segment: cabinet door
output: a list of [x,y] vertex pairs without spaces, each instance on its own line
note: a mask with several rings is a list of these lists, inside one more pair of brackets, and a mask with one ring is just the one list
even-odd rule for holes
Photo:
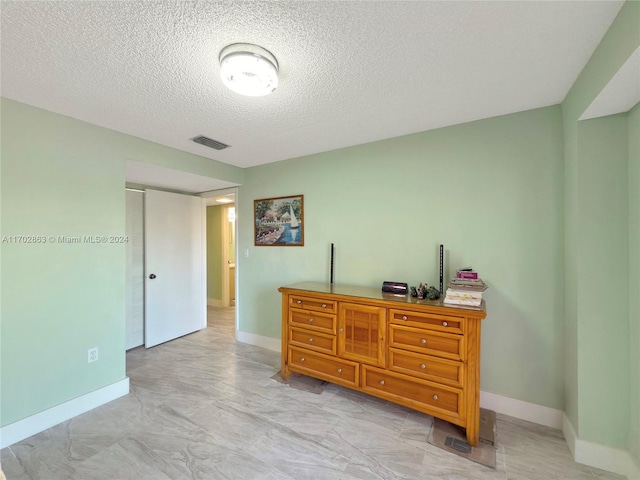
[[340,302],[339,309],[338,350],[341,357],[376,366],[385,367],[386,333],[386,309],[382,307],[345,303]]

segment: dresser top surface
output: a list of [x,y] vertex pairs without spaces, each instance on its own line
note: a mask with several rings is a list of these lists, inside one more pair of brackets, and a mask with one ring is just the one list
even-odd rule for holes
[[480,307],[475,307],[460,305],[451,305],[443,303],[443,298],[434,301],[412,297],[408,294],[403,295],[383,292],[379,289],[372,287],[350,285],[334,284],[319,282],[303,282],[281,287],[278,291],[289,290],[297,290],[322,294],[327,294],[362,298],[374,300],[397,302],[399,306],[406,305],[421,305],[426,307],[430,306],[455,310],[461,310],[479,312],[486,312],[484,299]]

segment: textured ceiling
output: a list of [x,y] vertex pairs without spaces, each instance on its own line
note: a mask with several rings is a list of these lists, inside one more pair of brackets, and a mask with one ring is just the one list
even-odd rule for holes
[[[337,2],[157,2],[145,1],[1,2],[1,93],[6,97],[172,147],[242,167],[252,166],[460,123],[560,103],[620,9],[622,1],[448,2],[413,1]],[[257,43],[275,54],[280,66],[280,86],[272,96],[244,98],[224,88],[219,78],[218,53],[224,46],[237,42]],[[217,152],[189,141],[200,133],[232,146]]]

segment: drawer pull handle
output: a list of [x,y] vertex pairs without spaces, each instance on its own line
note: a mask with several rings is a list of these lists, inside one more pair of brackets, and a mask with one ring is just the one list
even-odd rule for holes
[[337,373],[342,373],[342,368],[338,368],[337,371]]
[[309,338],[308,342],[311,343],[313,342],[313,338]]
[[424,344],[428,343],[427,342],[427,340],[423,338],[422,340],[421,338],[421,343]]
[[402,318],[402,320],[406,320],[409,318],[405,315],[403,315]]
[[385,381],[384,380],[380,380],[380,385],[384,385],[385,383]]
[[442,326],[447,327],[448,325],[449,324],[445,321],[443,321],[442,324]]
[[327,306],[327,305],[323,303],[321,306],[323,307],[321,308],[326,308]]
[[301,300],[297,300],[297,302],[295,302],[299,305],[303,303],[302,302]]
[[439,400],[439,398],[437,394],[435,395],[433,395],[433,400],[437,400],[435,401]]
[[304,356],[303,358],[302,356],[300,359],[301,362],[304,362],[305,360]]
[[422,369],[426,369],[426,365],[425,364],[421,364],[420,367]]
[[313,318],[309,318],[308,322],[309,320],[309,323],[312,323],[314,319]]
[[343,332],[344,331],[342,327],[341,329],[340,327],[339,332]]

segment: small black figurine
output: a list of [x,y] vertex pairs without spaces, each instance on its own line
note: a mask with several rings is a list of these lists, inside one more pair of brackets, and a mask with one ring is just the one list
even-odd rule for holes
[[410,287],[411,297],[417,297],[418,295],[416,288],[417,287],[412,286]]
[[440,291],[431,285],[427,290],[426,294],[426,298],[429,300],[436,300],[440,298]]

